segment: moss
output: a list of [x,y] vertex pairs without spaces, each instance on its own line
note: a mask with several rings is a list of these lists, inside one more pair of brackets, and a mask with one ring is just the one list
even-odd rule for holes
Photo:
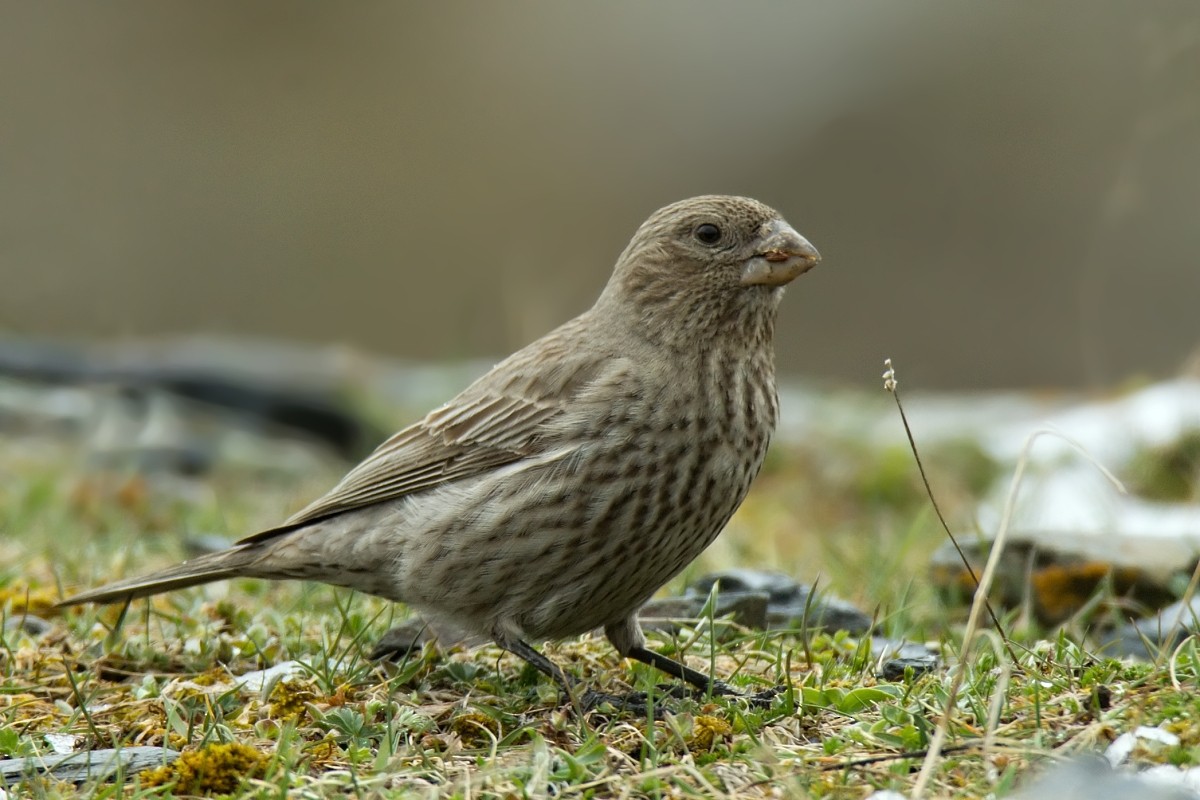
[[1148,499],[1165,502],[1188,502],[1200,499],[1200,427],[1184,432],[1178,439],[1164,446],[1143,450],[1136,455],[1129,466],[1130,485],[1134,492]]
[[55,605],[59,598],[58,592],[50,588],[32,588],[26,583],[19,581],[0,589],[0,609],[7,609],[6,613],[10,616],[29,614],[40,616],[49,616],[56,613]]
[[215,668],[189,678],[189,682],[197,686],[206,687],[210,687],[224,684],[229,681],[229,676],[226,670],[219,668]]
[[267,758],[252,746],[236,743],[210,744],[200,749],[183,753],[175,762],[144,774],[142,780],[144,785],[153,786],[173,784],[175,793],[185,795],[201,795],[233,793],[246,778],[260,777],[263,773],[267,762]]
[[490,744],[494,737],[498,738],[500,734],[500,726],[498,721],[494,718],[478,712],[471,711],[457,715],[450,722],[450,728],[462,741],[466,746],[485,746]]
[[316,699],[315,686],[309,681],[297,678],[278,681],[270,692],[269,701],[269,714],[272,719],[279,722],[298,720],[307,710],[307,704]]
[[719,717],[703,714],[695,717],[693,724],[692,734],[687,743],[689,751],[696,753],[707,752],[711,751],[717,741],[730,737],[733,733],[733,729],[729,722]]

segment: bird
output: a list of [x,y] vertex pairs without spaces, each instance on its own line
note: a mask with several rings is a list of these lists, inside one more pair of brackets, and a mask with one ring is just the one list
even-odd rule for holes
[[705,194],[668,205],[651,214],[628,242],[594,306],[501,362],[449,401],[389,438],[326,493],[278,526],[245,537],[227,549],[67,597],[60,605],[120,602],[228,578],[320,581],[403,603],[440,631],[491,642],[523,659],[570,694],[576,684],[534,645],[601,629],[620,656],[640,661],[706,692],[721,691],[728,686],[649,647],[637,619],[638,608],[712,543],[743,501],[764,460],[779,415],[773,340],[778,308],[786,286],[820,261],[820,253],[773,209],[751,198]]

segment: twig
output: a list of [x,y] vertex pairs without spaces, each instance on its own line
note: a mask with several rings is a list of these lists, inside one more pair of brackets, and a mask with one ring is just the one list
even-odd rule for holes
[[[820,765],[817,770],[824,771],[829,771],[860,766],[865,766],[885,761],[918,758],[925,757],[928,753],[928,749],[870,756],[827,764]],[[969,751],[980,747],[980,742],[970,742],[944,748],[943,753],[953,753]]]
[[[969,574],[978,593],[980,581],[968,559],[953,534],[943,514],[932,490],[921,458],[898,392],[898,382],[890,357],[884,361],[885,371],[883,375],[885,389],[892,394],[897,406],[910,447],[928,498],[939,521]],[[984,604],[992,622],[1000,634],[1010,658],[1015,666],[1019,665],[1019,660],[1003,627],[985,596]]]

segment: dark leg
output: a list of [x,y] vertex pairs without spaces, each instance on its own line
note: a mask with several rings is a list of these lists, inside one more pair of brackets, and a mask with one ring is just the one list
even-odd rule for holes
[[649,665],[671,676],[684,681],[707,693],[718,695],[738,694],[731,687],[683,664],[656,652],[640,646],[631,648],[626,655],[630,658]]
[[705,693],[715,696],[733,696],[746,698],[755,706],[768,707],[781,690],[780,688],[770,689],[751,695],[745,695],[722,681],[715,680],[704,674],[670,658],[641,646],[629,648],[627,657],[646,663],[667,674],[691,684]]
[[538,671],[551,678],[559,687],[567,697],[573,698],[573,683],[560,668],[533,647],[521,640],[498,636],[494,639],[500,647],[516,655],[535,667]]
[[[576,692],[577,683],[566,675],[559,667],[529,644],[519,639],[512,639],[505,636],[496,636],[495,641],[502,648],[518,656],[555,681],[567,702],[574,706],[581,719],[586,712],[606,703],[620,710],[635,713],[646,713],[646,695],[639,693],[621,696],[598,692],[588,689],[577,697]],[[661,709],[655,708],[652,712],[656,718],[660,715]]]

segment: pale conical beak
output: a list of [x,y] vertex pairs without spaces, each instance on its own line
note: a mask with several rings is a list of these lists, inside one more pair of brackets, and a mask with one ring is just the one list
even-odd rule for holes
[[782,221],[777,221],[765,227],[762,245],[757,254],[745,262],[741,280],[742,285],[762,285],[779,286],[787,284],[817,264],[821,258],[816,248],[792,228]]

